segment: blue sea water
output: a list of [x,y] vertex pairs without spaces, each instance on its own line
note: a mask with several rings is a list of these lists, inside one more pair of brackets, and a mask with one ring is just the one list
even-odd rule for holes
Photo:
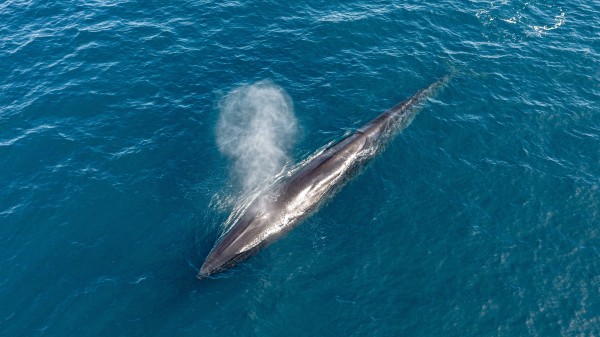
[[[311,1],[301,2],[243,1],[99,1],[8,0],[0,3],[0,336],[596,336],[600,334],[600,7],[596,0],[560,2],[532,0],[476,1]],[[371,165],[319,211],[279,241],[217,278],[198,281],[194,275],[224,229],[223,224],[243,193],[229,159],[220,152],[215,131],[226,97],[239,87],[267,80],[283,89],[291,99],[299,130],[286,155],[290,166],[449,72],[455,77]]]

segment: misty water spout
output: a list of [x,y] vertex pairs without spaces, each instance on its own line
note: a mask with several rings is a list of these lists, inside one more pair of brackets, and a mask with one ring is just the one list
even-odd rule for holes
[[220,116],[216,130],[217,142],[220,151],[232,161],[233,173],[246,191],[253,189],[280,172],[288,159],[287,151],[293,144],[298,133],[297,122],[295,116],[291,99],[282,88],[269,81],[262,81],[251,85],[243,86],[234,90],[221,102],[220,111]]

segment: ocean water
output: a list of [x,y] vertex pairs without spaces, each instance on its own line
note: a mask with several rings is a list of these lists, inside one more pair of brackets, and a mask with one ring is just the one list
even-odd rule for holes
[[[364,0],[290,2],[254,1],[98,1],[8,0],[0,3],[0,336],[600,336],[600,4],[596,1],[368,1]],[[223,231],[226,218],[249,190],[243,185],[268,166],[240,165],[238,152],[223,152],[229,138],[217,129],[232,95],[266,83],[273,94],[263,101],[253,96],[234,124],[252,121],[249,115],[265,108],[276,115],[285,109],[288,123],[259,119],[251,135],[233,132],[230,138],[240,144],[267,139],[263,149],[275,150],[258,163],[273,164],[267,173],[291,166],[449,72],[455,75],[447,87],[424,105],[416,119],[390,146],[326,205],[289,234],[250,259],[213,279],[197,280],[194,275]]]

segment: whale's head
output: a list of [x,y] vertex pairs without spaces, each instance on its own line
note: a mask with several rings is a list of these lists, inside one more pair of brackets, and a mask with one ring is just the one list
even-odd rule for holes
[[229,268],[251,256],[258,249],[251,249],[240,252],[232,246],[224,248],[220,248],[220,250],[218,245],[208,256],[202,266],[197,276],[200,280]]
[[271,213],[260,211],[256,211],[248,210],[222,238],[216,245],[206,258],[199,272],[197,277],[201,279],[229,268],[255,254],[261,248],[273,240],[277,236],[280,227],[275,222]]

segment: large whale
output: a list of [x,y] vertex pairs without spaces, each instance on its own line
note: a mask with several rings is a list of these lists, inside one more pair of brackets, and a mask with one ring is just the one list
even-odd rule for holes
[[367,162],[381,151],[392,137],[408,125],[419,111],[420,104],[433,95],[450,79],[446,76],[419,91],[412,97],[398,104],[323,151],[315,155],[286,177],[269,187],[249,204],[226,233],[217,243],[207,257],[198,274],[199,279],[222,271],[245,259],[290,230],[332,195]]

